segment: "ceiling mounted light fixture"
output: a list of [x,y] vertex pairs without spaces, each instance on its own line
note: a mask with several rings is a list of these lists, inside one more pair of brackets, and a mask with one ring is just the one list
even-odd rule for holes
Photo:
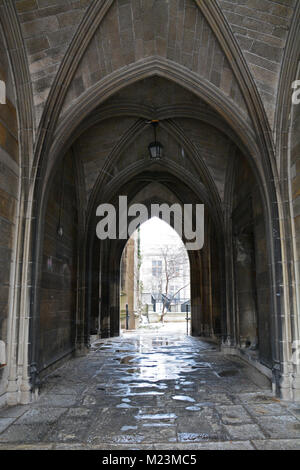
[[149,152],[151,160],[158,160],[162,158],[163,152],[163,145],[159,142],[157,141],[156,136],[156,129],[158,125],[159,121],[157,120],[152,120],[151,123],[153,127],[154,131],[154,142],[150,143],[150,145],[148,147]]

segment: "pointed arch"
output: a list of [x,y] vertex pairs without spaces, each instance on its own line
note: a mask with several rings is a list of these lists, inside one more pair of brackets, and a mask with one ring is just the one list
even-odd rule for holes
[[163,77],[180,85],[203,100],[213,108],[238,135],[250,154],[256,161],[257,165],[261,167],[261,161],[258,157],[259,153],[259,147],[257,143],[255,134],[252,129],[250,124],[238,107],[231,101],[226,99],[224,95],[213,85],[205,81],[185,68],[166,59],[155,57],[149,57],[148,59],[139,61],[129,66],[125,69],[116,71],[99,82],[80,97],[64,117],[59,123],[50,149],[51,159],[54,159],[64,146],[72,141],[72,133],[74,133],[82,121],[86,118],[98,107],[111,96],[122,89],[143,79],[155,76]]
[[252,120],[252,124],[256,131],[258,138],[261,138],[261,134],[265,137],[264,147],[271,150],[273,147],[270,128],[264,107],[252,75],[239,45],[223,13],[216,0],[195,0],[198,6],[203,13],[217,38],[234,72],[236,78],[240,86]]
[[[64,150],[72,144],[75,135],[80,134],[80,127],[84,119],[89,117],[109,97],[126,86],[147,77],[159,76],[175,82],[192,92],[211,106],[226,123],[228,127],[234,130],[243,144],[256,169],[264,197],[264,206],[269,244],[269,263],[271,267],[272,302],[276,341],[274,355],[276,366],[276,375],[281,373],[282,356],[281,343],[282,337],[281,310],[282,306],[278,294],[282,281],[280,229],[277,204],[280,199],[280,192],[277,180],[277,171],[275,163],[272,138],[265,112],[253,80],[238,46],[224,19],[214,2],[203,1],[196,4],[205,12],[204,16],[210,24],[220,44],[225,47],[226,55],[237,74],[237,85],[241,88],[251,119],[231,100],[216,85],[192,72],[182,64],[157,56],[151,56],[110,73],[81,94],[64,115],[60,116],[65,95],[76,69],[75,65],[84,56],[84,48],[89,44],[86,40],[78,55],[75,47],[75,56],[66,58],[66,73],[68,77],[65,88],[61,88],[61,84],[57,79],[50,94],[57,97],[52,103],[49,95],[49,108],[45,112],[36,149],[36,175],[40,176],[36,185],[35,198],[38,203],[36,214],[37,225],[32,245],[38,250],[39,220],[42,219],[45,194],[43,186],[49,181],[56,163]],[[110,2],[103,3],[109,8]],[[93,28],[98,26],[93,22]],[[91,41],[92,35],[88,35]]]
[[[285,312],[286,330],[284,349],[286,361],[291,361],[294,342],[299,338],[300,322],[299,274],[298,262],[300,254],[297,250],[298,231],[296,228],[295,205],[297,197],[297,191],[292,189],[292,181],[297,175],[297,170],[294,170],[294,178],[292,168],[292,154],[298,152],[293,149],[293,140],[296,136],[294,126],[299,105],[293,105],[292,100],[293,89],[292,84],[294,80],[299,79],[300,67],[300,6],[298,2],[288,38],[282,64],[277,99],[275,120],[277,163],[280,179],[281,190],[283,195],[280,210],[283,244],[282,242],[283,256],[287,262],[283,263],[284,273],[286,280]],[[300,393],[299,379],[300,371],[296,364],[292,364],[294,369],[293,380],[293,392],[289,392],[288,371],[286,371],[286,378],[283,385],[287,390],[286,394],[287,398],[299,399]],[[295,161],[293,168],[297,168]]]
[[16,136],[18,143],[18,169],[17,194],[14,215],[14,230],[11,236],[12,253],[11,254],[9,306],[8,313],[8,359],[9,369],[7,379],[7,403],[14,404],[19,402],[28,403],[31,398],[28,370],[28,351],[29,311],[30,261],[30,240],[32,201],[31,196],[32,187],[29,177],[33,156],[34,113],[33,108],[33,97],[29,77],[29,72],[25,48],[20,26],[15,8],[14,2],[2,2],[0,6],[0,21],[3,32],[10,64],[16,102],[17,125]]
[[39,126],[35,151],[35,166],[39,163],[42,153],[47,152],[61,109],[62,104],[70,83],[77,69],[79,63],[98,26],[101,22],[106,13],[115,0],[102,0],[104,1],[93,0],[86,12],[73,39],[66,52],[54,81],[51,87]]

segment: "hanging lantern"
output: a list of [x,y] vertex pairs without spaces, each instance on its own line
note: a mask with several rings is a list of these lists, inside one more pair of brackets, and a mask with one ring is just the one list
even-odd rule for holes
[[157,141],[156,136],[156,129],[158,125],[159,120],[152,120],[151,123],[153,125],[154,133],[154,142],[150,143],[150,145],[148,147],[149,153],[151,160],[157,160],[162,158],[163,154],[163,145],[159,142]]

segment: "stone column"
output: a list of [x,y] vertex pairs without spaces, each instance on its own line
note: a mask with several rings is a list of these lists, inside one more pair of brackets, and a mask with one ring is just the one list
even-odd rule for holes
[[235,265],[236,287],[237,300],[238,318],[238,327],[239,343],[242,348],[250,347],[254,349],[257,347],[257,318],[255,296],[255,274],[254,267],[252,234],[241,234],[235,238]]

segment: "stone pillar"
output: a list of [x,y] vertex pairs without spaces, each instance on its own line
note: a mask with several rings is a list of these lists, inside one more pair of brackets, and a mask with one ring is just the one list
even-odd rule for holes
[[238,333],[240,346],[243,348],[250,347],[254,349],[257,347],[257,318],[255,296],[255,276],[253,255],[253,245],[252,234],[242,234],[235,238],[235,264],[236,286],[238,317]]
[[109,285],[109,296],[110,302],[109,300],[110,326],[110,335],[111,337],[120,335],[120,267],[115,265],[117,263],[111,264],[109,275],[110,282]]
[[201,336],[202,308],[202,279],[201,260],[201,256],[200,252],[195,252],[190,258],[190,272],[191,294],[191,334],[194,336]]
[[106,338],[110,337],[110,307],[109,309],[110,298],[109,294],[110,288],[110,274],[109,267],[108,254],[107,249],[101,249],[100,261],[101,271],[100,296],[100,338]]

